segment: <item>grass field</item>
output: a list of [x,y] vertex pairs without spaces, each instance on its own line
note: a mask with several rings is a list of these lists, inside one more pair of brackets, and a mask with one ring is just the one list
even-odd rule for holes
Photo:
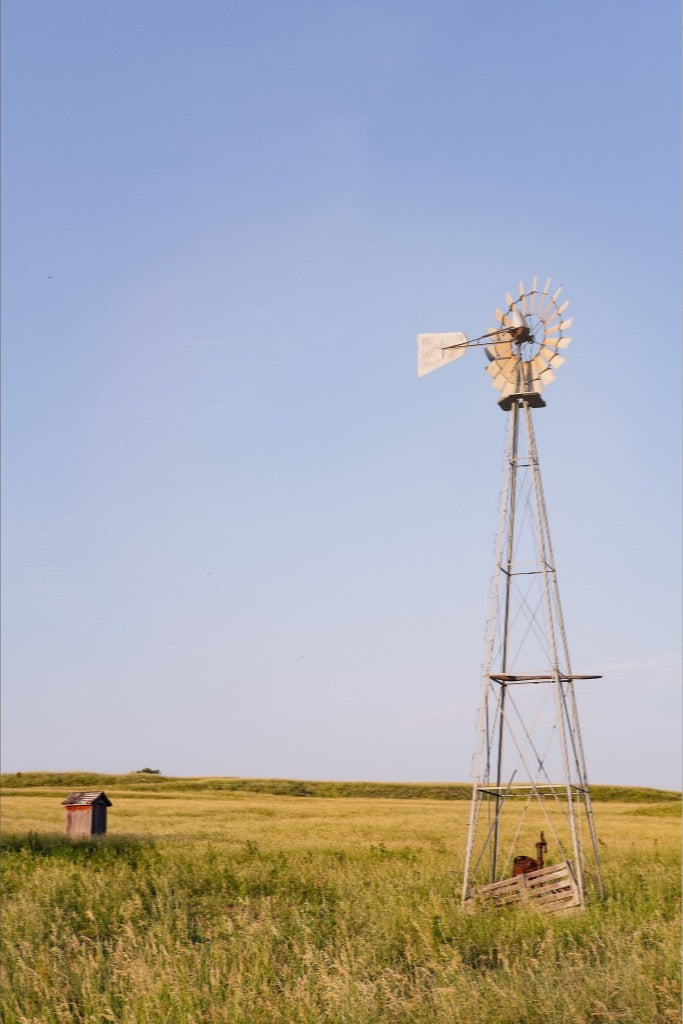
[[[260,792],[238,787],[218,788],[219,781],[111,778],[105,785],[111,800],[108,839],[70,843],[63,838],[62,796],[79,783],[72,776],[6,776],[3,803],[3,971],[1,1000],[3,1024],[105,1022],[128,1024],[283,1024],[405,1022],[444,1024],[656,1024],[680,1021],[680,800],[673,794],[622,790],[620,800],[597,800],[595,811],[604,862],[607,897],[582,912],[551,920],[530,911],[464,913],[458,904],[468,803],[438,788],[434,798],[412,792],[385,797],[361,795],[289,796],[282,780],[261,780]],[[81,775],[81,786],[98,785]]]

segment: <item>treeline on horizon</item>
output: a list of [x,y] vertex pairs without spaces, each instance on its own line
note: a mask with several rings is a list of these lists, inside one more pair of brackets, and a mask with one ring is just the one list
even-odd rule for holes
[[[471,785],[463,783],[411,783],[320,781],[276,779],[254,779],[231,777],[169,777],[144,771],[118,775],[89,772],[19,772],[0,774],[0,787],[6,790],[47,789],[85,789],[134,790],[149,793],[168,791],[179,792],[222,792],[261,793],[286,796],[331,798],[355,797],[360,798],[456,800],[468,800],[471,794]],[[681,801],[681,792],[649,788],[595,785],[590,789],[594,801],[639,802]]]

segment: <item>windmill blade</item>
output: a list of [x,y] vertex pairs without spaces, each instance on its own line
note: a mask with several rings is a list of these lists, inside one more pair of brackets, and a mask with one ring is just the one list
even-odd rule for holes
[[528,305],[528,311],[531,313],[536,310],[539,303],[539,280],[538,275],[531,283],[531,292]]
[[545,363],[538,354],[528,365],[532,379],[538,379],[547,368]]
[[514,355],[513,344],[508,340],[497,342],[494,347],[497,359],[508,359]]
[[505,320],[505,325],[498,328],[489,328],[484,337],[490,337],[493,339],[497,338],[501,340],[511,340],[511,335],[509,331],[511,324],[510,318],[506,317]]
[[467,348],[468,340],[465,334],[461,332],[454,332],[450,333],[434,333],[418,335],[418,378],[462,356]]
[[515,356],[507,359],[498,359],[491,362],[485,369],[494,380],[499,378],[510,381],[516,380],[516,375],[518,360]]
[[485,368],[487,373],[494,379],[501,375],[501,363],[495,359],[490,361],[488,365]]
[[[550,298],[547,303],[539,302],[537,313],[540,319],[546,323],[554,307],[554,302],[552,298]],[[554,311],[549,319],[553,319],[558,314]]]
[[509,307],[512,308],[514,305],[514,300],[512,296],[508,290],[505,297]]
[[562,305],[558,307],[558,313],[560,314],[564,313],[567,308],[568,308],[570,304],[569,300],[566,300]]
[[484,368],[489,375],[492,384],[500,390],[504,387],[505,380],[498,367],[495,362],[492,362]]
[[[557,299],[562,290],[562,286],[559,286],[548,301],[541,310],[541,304],[539,304],[538,314],[542,319],[552,321],[568,307],[568,302],[561,307],[557,307]],[[551,311],[553,311],[551,316]]]
[[489,328],[485,335],[483,337],[491,338],[493,344],[499,341],[511,341],[512,337],[507,326],[499,328]]
[[506,380],[515,382],[517,378],[517,369],[519,361],[515,355],[510,358],[499,360],[494,364],[490,365],[497,365],[500,373]]
[[551,282],[551,278],[549,277],[546,281],[544,286],[542,290],[544,294],[548,295]]
[[525,315],[529,313],[527,306],[527,298],[526,296],[524,282],[520,280],[519,284],[520,298],[520,303],[522,311]]
[[532,313],[535,311],[538,297],[537,289],[537,285],[538,279],[536,275],[532,281],[531,290],[529,296],[529,312]]
[[569,345],[573,339],[570,337],[564,337],[559,339],[557,345],[558,349],[566,349]]
[[525,326],[525,322],[523,317],[519,310],[515,307],[511,310],[510,318],[511,322],[510,326],[514,329],[518,329]]
[[563,320],[558,323],[555,323],[561,315],[558,309],[546,321],[546,332],[550,329],[554,332],[556,331],[560,331],[569,329],[573,323],[573,317]]
[[549,361],[549,365],[554,369],[556,369],[563,365],[567,360],[562,355],[556,354]]
[[557,353],[557,349],[551,345],[548,345],[546,338],[546,344],[541,348],[539,352],[539,356],[546,360],[549,364],[552,359]]
[[496,388],[499,392],[503,392],[507,388],[509,387],[509,382],[501,375],[495,378],[491,378],[491,382],[492,386]]
[[491,345],[486,346],[485,350],[487,357],[491,360],[509,358],[513,353],[512,343],[509,339],[508,341],[509,335],[503,340],[496,342]]
[[543,387],[552,382],[556,379],[555,375],[550,368],[546,369],[540,374],[539,379]]

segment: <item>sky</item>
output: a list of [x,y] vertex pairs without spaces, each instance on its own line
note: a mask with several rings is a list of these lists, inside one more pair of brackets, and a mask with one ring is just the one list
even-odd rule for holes
[[164,774],[462,782],[470,779],[506,427],[479,350],[418,381],[414,338],[423,331],[482,333],[517,282],[551,276],[571,300],[574,342],[534,421],[574,671],[605,675],[577,689],[589,777],[594,783],[681,787],[679,12],[672,0],[546,2],[259,0],[237,2],[5,0],[3,18],[3,639],[2,750],[4,771],[160,769]]

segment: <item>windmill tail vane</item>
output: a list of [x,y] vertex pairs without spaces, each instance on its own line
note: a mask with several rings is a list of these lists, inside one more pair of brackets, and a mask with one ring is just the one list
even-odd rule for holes
[[600,862],[574,684],[601,677],[573,672],[561,602],[531,410],[546,406],[542,394],[565,359],[572,319],[564,317],[569,303],[561,298],[561,286],[552,291],[550,278],[540,289],[536,277],[528,290],[521,281],[516,298],[507,292],[504,309],[495,309],[496,325],[472,340],[462,332],[419,334],[418,339],[418,377],[462,357],[469,348],[484,347],[490,381],[499,394],[498,404],[508,415],[506,458],[476,740],[462,895],[464,905],[481,900],[495,906],[530,901],[549,912],[585,905],[591,883],[602,893]]

